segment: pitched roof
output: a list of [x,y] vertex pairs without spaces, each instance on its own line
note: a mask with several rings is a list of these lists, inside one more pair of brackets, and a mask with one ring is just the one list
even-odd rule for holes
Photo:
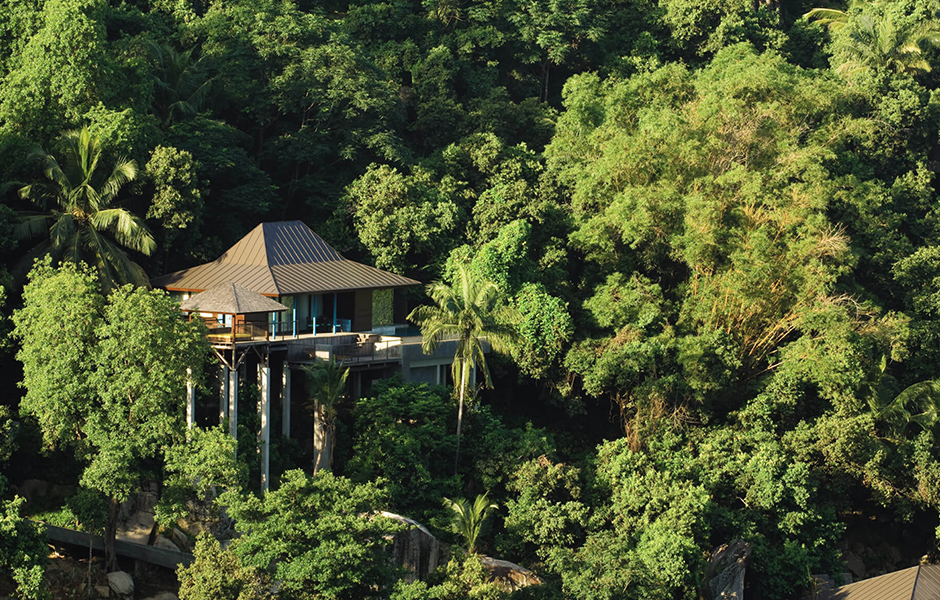
[[940,565],[921,565],[883,575],[840,587],[824,593],[819,597],[823,600],[934,600],[940,597]]
[[206,290],[219,283],[235,281],[261,294],[269,296],[348,291],[360,289],[390,288],[418,285],[418,281],[347,260],[301,221],[261,223],[215,261],[152,279],[151,284],[155,287],[181,291],[199,291]]
[[244,314],[274,312],[289,310],[286,306],[237,283],[231,282],[223,282],[182,302],[181,309],[187,311],[196,311],[229,314]]

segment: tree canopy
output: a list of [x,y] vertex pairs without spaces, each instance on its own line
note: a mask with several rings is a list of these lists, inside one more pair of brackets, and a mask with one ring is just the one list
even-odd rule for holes
[[[849,552],[865,555],[866,575],[940,557],[940,458],[936,439],[940,356],[940,137],[940,2],[933,0],[814,2],[810,0],[505,0],[393,2],[382,0],[10,0],[0,4],[0,182],[20,182],[0,194],[0,403],[47,447],[68,448],[82,461],[85,486],[124,498],[144,468],[167,469],[175,500],[164,509],[169,520],[210,480],[229,488],[244,537],[224,552],[204,538],[196,550],[199,567],[232,574],[227,583],[183,574],[185,594],[258,594],[272,581],[285,581],[284,594],[349,597],[375,590],[399,598],[499,598],[475,556],[459,556],[426,582],[394,583],[399,574],[369,565],[384,544],[385,522],[358,518],[381,506],[419,519],[444,540],[455,544],[443,498],[488,496],[498,507],[477,546],[532,569],[544,582],[519,598],[696,598],[707,586],[709,552],[737,538],[752,545],[749,593],[781,600],[809,591],[811,574],[841,574]],[[348,387],[363,391],[329,415],[336,442],[331,474],[286,474],[281,489],[258,499],[236,489],[242,470],[209,455],[230,456],[225,440],[196,434],[190,447],[167,453],[161,440],[181,440],[182,358],[198,351],[198,332],[170,316],[173,307],[158,293],[119,285],[215,259],[259,222],[302,219],[346,257],[435,285],[429,298],[422,289],[382,291],[383,325],[419,316],[429,343],[448,333],[461,339],[453,376],[457,398],[441,387],[353,374]],[[25,288],[11,275],[45,251],[17,234],[31,229],[70,262],[40,264]],[[287,468],[314,464],[302,441],[271,455]],[[318,538],[285,536],[277,527],[318,527],[303,510],[328,513]],[[471,362],[492,385],[462,410]],[[353,582],[326,551],[333,542],[349,550]],[[454,427],[462,433],[462,460],[451,469]],[[2,504],[3,523],[19,523],[11,504]],[[253,436],[241,436],[240,458],[251,455]],[[330,575],[313,582],[312,564]]]

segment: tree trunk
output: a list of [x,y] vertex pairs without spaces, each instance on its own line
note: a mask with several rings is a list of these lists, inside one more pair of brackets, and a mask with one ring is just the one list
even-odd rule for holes
[[110,572],[118,570],[115,546],[116,534],[120,505],[118,501],[113,496],[110,500],[110,509],[104,537],[105,555],[105,561],[107,572]]
[[318,404],[314,413],[314,443],[315,457],[313,474],[315,476],[320,469],[332,467],[332,459],[333,437],[330,425],[326,421],[323,412],[323,408],[322,404]]
[[467,367],[466,359],[461,359],[460,383],[458,416],[457,433],[457,443],[455,459],[455,475],[458,470],[460,448],[462,425],[462,420],[465,394]]

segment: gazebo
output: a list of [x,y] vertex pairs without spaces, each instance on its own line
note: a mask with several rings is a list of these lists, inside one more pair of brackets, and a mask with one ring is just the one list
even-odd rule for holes
[[240,284],[231,281],[218,284],[183,301],[180,309],[191,314],[197,313],[203,318],[210,330],[209,341],[236,343],[234,342],[260,339],[267,340],[270,335],[267,320],[268,313],[287,312],[289,308]]

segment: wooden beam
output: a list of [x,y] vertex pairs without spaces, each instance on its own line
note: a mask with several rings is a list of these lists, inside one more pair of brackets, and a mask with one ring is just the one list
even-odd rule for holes
[[[120,556],[136,560],[141,560],[159,566],[175,570],[180,563],[188,566],[194,562],[193,555],[177,550],[172,550],[139,544],[120,540],[115,540],[115,551]],[[86,549],[91,545],[94,550],[104,552],[104,537],[50,525],[46,525],[47,535],[50,541]]]

